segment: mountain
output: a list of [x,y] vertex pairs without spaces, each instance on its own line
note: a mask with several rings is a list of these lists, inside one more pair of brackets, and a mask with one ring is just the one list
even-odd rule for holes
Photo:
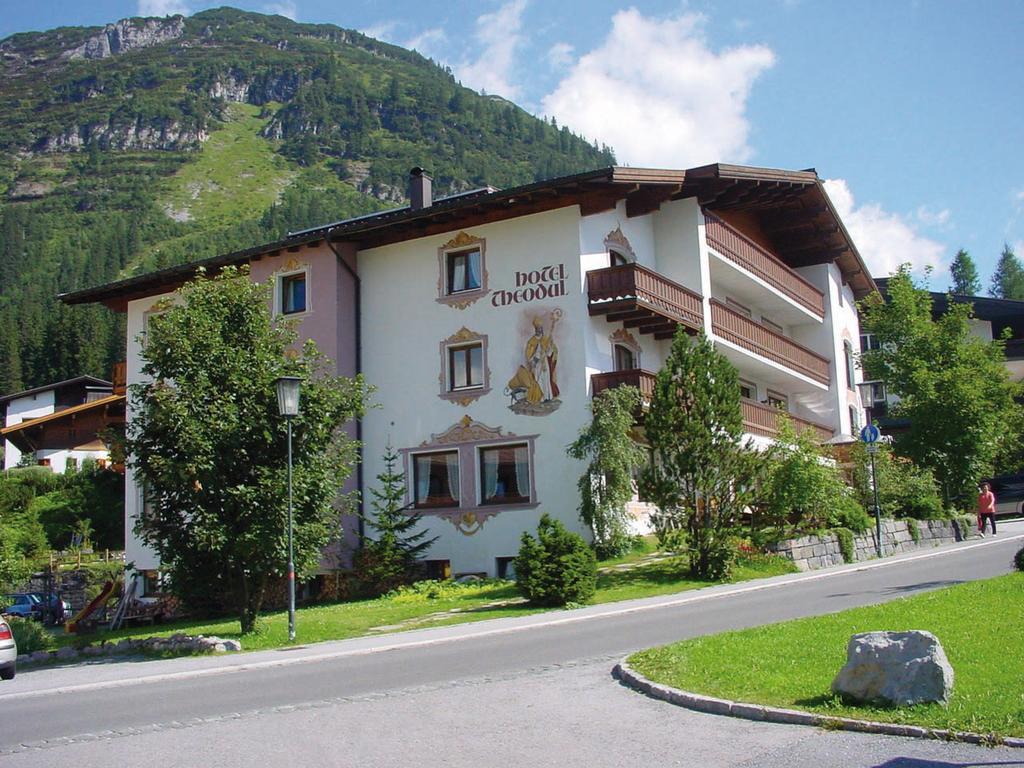
[[16,34],[0,41],[0,394],[82,374],[107,375],[113,362],[123,356],[124,320],[101,307],[65,307],[55,301],[55,294],[275,239],[289,231],[402,204],[408,170],[417,165],[431,170],[438,196],[486,185],[505,187],[615,163],[613,154],[508,102],[466,89],[444,68],[415,53],[333,25],[300,24],[285,18],[222,8],[184,17],[126,19],[101,27],[63,27],[45,32]]

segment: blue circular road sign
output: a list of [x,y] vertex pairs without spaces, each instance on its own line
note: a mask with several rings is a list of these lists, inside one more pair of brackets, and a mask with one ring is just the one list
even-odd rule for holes
[[880,438],[881,434],[879,428],[870,424],[863,427],[860,432],[860,439],[867,444],[872,444],[877,442]]

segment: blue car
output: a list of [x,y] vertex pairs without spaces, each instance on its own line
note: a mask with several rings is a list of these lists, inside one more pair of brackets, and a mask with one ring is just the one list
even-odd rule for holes
[[40,619],[43,611],[43,605],[39,598],[32,594],[19,593],[4,595],[4,601],[0,605],[4,605],[0,613],[23,618],[29,618]]

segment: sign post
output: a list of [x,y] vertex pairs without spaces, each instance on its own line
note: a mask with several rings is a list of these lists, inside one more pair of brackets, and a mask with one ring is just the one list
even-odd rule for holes
[[874,512],[876,532],[876,552],[879,558],[883,556],[883,549],[880,518],[880,510],[875,462],[875,455],[878,451],[878,442],[880,438],[880,430],[872,423],[862,428],[860,432],[860,438],[865,443],[867,451],[870,457],[871,475],[874,505]]

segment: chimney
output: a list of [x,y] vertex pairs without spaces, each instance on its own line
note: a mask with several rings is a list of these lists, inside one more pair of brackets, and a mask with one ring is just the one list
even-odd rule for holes
[[410,207],[413,211],[432,206],[432,179],[421,167],[415,167],[410,170],[409,183],[409,191]]

